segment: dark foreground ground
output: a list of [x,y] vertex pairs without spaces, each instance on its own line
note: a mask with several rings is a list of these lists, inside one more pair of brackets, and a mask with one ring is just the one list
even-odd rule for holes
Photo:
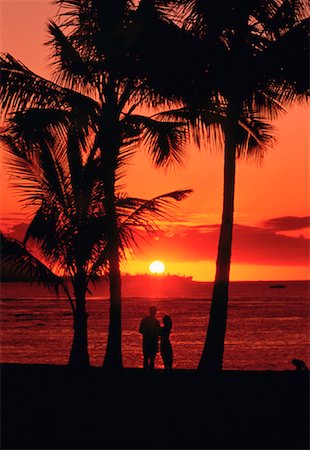
[[126,369],[120,374],[109,374],[98,368],[92,368],[84,372],[77,373],[67,367],[30,365],[15,365],[3,364],[1,368],[2,392],[2,448],[37,449],[102,449],[123,448],[146,449],[150,448],[255,449],[309,449],[309,380],[307,372],[225,372],[219,377],[213,378],[200,375],[193,371],[175,371],[168,375],[161,371],[156,371],[149,376],[139,369]]

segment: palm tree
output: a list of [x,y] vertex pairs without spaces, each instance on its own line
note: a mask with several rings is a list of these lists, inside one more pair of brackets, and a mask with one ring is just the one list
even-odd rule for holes
[[98,157],[102,190],[102,199],[109,243],[107,256],[110,291],[110,320],[108,341],[104,365],[116,369],[122,367],[121,336],[121,297],[120,250],[121,244],[118,229],[115,192],[117,179],[116,174],[119,164],[125,164],[139,142],[144,143],[156,165],[164,165],[171,160],[180,163],[188,131],[183,122],[171,122],[157,114],[147,117],[140,114],[142,104],[157,106],[163,98],[155,95],[135,67],[136,55],[135,47],[141,38],[135,17],[141,20],[140,13],[129,0],[100,1],[96,0],[57,0],[62,12],[58,15],[59,25],[52,21],[49,23],[50,41],[55,69],[55,82],[51,82],[39,77],[9,55],[1,56],[1,68],[2,84],[0,88],[0,97],[6,114],[22,111],[26,109],[54,112],[71,113],[79,124],[79,131],[73,138],[79,141],[81,149],[87,139],[92,137],[90,153]]
[[[48,273],[59,274],[56,279],[60,279],[71,304],[74,322],[74,336],[69,361],[71,365],[89,366],[87,330],[86,294],[89,282],[91,281],[90,272],[106,245],[104,216],[98,207],[98,196],[102,190],[95,176],[96,163],[88,159],[83,164],[81,150],[77,145],[72,128],[68,132],[67,139],[58,140],[51,134],[38,125],[38,120],[42,119],[36,110],[26,110],[25,112],[16,114],[12,121],[11,134],[2,135],[2,140],[7,146],[10,156],[7,167],[17,181],[16,186],[23,194],[22,200],[36,209],[34,216],[28,228],[19,252],[4,253],[4,257],[12,264],[19,264],[21,253],[29,251],[25,247],[29,240],[38,255],[36,265],[45,266]],[[67,277],[70,281],[73,289],[73,299],[66,282]],[[34,275],[34,281],[39,279]],[[24,132],[20,133],[21,128]]]
[[[224,146],[224,187],[222,220],[218,248],[215,280],[213,290],[209,322],[204,349],[198,369],[218,372],[222,370],[227,314],[233,226],[236,158],[244,156],[261,158],[273,140],[271,127],[268,121],[285,111],[284,107],[306,98],[309,87],[308,48],[309,10],[304,0],[258,0],[241,2],[237,0],[213,1],[197,0],[187,1],[177,0],[171,3],[175,6],[182,8],[183,26],[195,36],[199,45],[204,47],[204,71],[199,74],[199,66],[192,75],[192,86],[185,85],[183,99],[188,111],[192,110],[201,123],[208,126],[217,122],[216,133],[221,129]],[[209,137],[215,137],[209,132]]]
[[[2,251],[1,257],[10,267],[11,271],[29,275],[33,281],[58,289],[63,288],[70,302],[73,314],[74,334],[69,363],[74,366],[83,367],[89,366],[87,326],[86,294],[91,284],[97,281],[106,272],[110,245],[107,222],[102,200],[104,194],[100,177],[99,157],[92,159],[89,154],[83,156],[73,132],[77,130],[70,121],[67,131],[63,122],[61,130],[51,132],[51,117],[42,118],[37,110],[27,110],[22,113],[17,113],[11,120],[10,133],[2,135],[1,140],[7,147],[10,157],[6,165],[17,182],[15,186],[23,193],[23,202],[36,208],[35,214],[26,232],[23,243],[1,236]],[[166,217],[172,207],[171,201],[180,201],[191,191],[176,191],[161,195],[150,200],[131,198],[120,192],[117,193],[116,208],[118,231],[122,252],[135,245],[135,228],[143,226],[152,232],[155,226],[154,220],[159,217]],[[73,289],[73,296],[68,285],[68,278]],[[48,118],[48,129],[43,125]],[[29,240],[31,245],[29,250],[26,246]],[[66,129],[67,139],[63,135]]]

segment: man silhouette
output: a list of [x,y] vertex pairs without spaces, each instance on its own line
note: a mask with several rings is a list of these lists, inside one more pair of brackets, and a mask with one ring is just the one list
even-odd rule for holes
[[143,365],[144,369],[153,369],[156,355],[158,351],[158,342],[160,331],[160,324],[156,317],[157,308],[155,306],[151,306],[149,310],[151,314],[143,319],[142,319],[139,330],[143,337],[143,354],[144,360]]

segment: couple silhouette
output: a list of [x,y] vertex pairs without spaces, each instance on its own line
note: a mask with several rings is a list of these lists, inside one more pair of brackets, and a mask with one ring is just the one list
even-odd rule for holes
[[156,318],[157,309],[155,306],[151,306],[149,310],[150,314],[141,321],[139,331],[143,337],[143,343],[142,347],[144,360],[143,365],[144,369],[153,369],[157,352],[158,354],[159,340],[160,337],[160,351],[164,364],[165,370],[171,370],[173,363],[173,356],[172,347],[169,339],[172,326],[172,322],[170,316],[166,315],[163,318],[163,326],[161,326],[159,321]]

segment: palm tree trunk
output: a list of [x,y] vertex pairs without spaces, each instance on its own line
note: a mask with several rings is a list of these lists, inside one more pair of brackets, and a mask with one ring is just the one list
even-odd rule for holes
[[74,336],[69,361],[69,365],[79,367],[88,367],[90,364],[89,360],[88,347],[88,340],[87,323],[88,315],[86,311],[86,283],[83,274],[78,274],[76,277],[74,289],[75,293],[76,304],[76,308],[74,316]]
[[114,243],[110,248],[109,265],[110,310],[110,317],[108,334],[108,338],[104,363],[104,367],[110,369],[117,370],[122,368],[122,339],[121,316],[121,277],[119,261],[118,244]]
[[110,298],[110,316],[107,346],[103,366],[108,369],[117,370],[122,368],[122,339],[121,316],[121,279],[119,255],[119,237],[115,196],[115,180],[117,165],[117,157],[120,145],[118,133],[118,124],[116,119],[114,125],[112,119],[114,115],[112,111],[105,123],[106,128],[101,140],[102,149],[101,153],[103,174],[104,202],[105,213],[107,222],[108,248],[109,280]]
[[225,149],[224,182],[223,209],[216,266],[216,273],[212,297],[207,334],[203,351],[199,364],[198,369],[216,373],[222,370],[223,359],[227,317],[229,278],[231,258],[233,224],[235,181],[236,153],[236,141],[235,137],[238,121],[235,119],[227,119],[227,124],[225,128]]

